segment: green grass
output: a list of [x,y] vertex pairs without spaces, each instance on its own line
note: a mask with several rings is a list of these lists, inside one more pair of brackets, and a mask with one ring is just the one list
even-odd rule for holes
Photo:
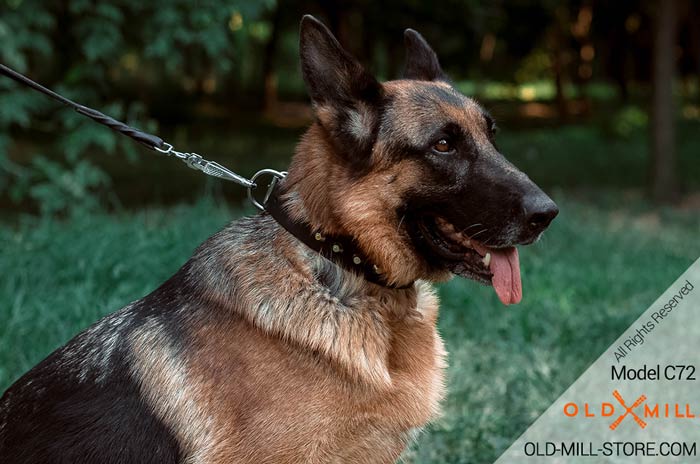
[[[500,305],[492,289],[458,278],[440,287],[442,302],[440,328],[450,352],[448,378],[449,394],[444,404],[444,417],[429,427],[406,458],[409,463],[459,463],[492,461],[700,254],[700,219],[696,212],[652,210],[637,197],[615,193],[599,194],[594,201],[554,191],[562,212],[541,242],[520,252],[525,290],[523,304],[507,308]],[[131,213],[82,215],[63,222],[26,217],[16,226],[0,228],[0,374],[0,392],[25,371],[99,317],[147,294],[176,270],[202,240],[240,213],[208,199],[193,204]]]

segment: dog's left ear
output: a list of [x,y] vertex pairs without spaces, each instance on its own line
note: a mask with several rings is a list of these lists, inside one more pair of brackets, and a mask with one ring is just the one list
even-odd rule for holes
[[300,53],[302,73],[312,100],[317,119],[332,136],[333,141],[339,150],[345,152],[367,152],[372,147],[379,122],[379,115],[383,92],[381,84],[363,68],[361,64],[346,51],[328,29],[311,15],[305,15],[301,20],[300,43]]
[[416,31],[409,28],[404,31],[404,40],[406,51],[406,63],[403,78],[408,79],[432,81],[439,80],[447,80],[446,76],[442,70],[436,54],[424,38]]

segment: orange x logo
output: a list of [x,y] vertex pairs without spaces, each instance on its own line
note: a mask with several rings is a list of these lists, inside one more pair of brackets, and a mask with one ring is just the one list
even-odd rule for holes
[[628,414],[631,414],[636,423],[643,429],[647,426],[646,422],[641,419],[633,410],[639,406],[648,399],[646,396],[642,395],[633,403],[631,407],[628,407],[625,403],[620,393],[616,390],[614,390],[613,395],[618,401],[625,409],[625,412],[621,415],[609,426],[611,430],[615,430]]

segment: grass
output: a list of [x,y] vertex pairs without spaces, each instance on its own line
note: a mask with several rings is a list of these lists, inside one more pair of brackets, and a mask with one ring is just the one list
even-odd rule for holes
[[[540,243],[521,251],[524,286],[523,304],[506,308],[499,304],[493,290],[458,278],[440,287],[442,302],[440,328],[450,353],[448,375],[449,395],[444,404],[444,417],[428,428],[405,459],[410,463],[492,462],[664,289],[700,255],[700,219],[697,214],[668,210],[652,210],[638,197],[613,193],[596,197],[593,201],[555,191],[554,195],[563,212]],[[243,213],[211,200],[200,200],[194,204],[113,214],[97,213],[81,215],[62,222],[26,217],[16,226],[0,228],[0,276],[0,392],[21,374],[96,319],[153,290],[185,261],[196,245],[231,219]]]

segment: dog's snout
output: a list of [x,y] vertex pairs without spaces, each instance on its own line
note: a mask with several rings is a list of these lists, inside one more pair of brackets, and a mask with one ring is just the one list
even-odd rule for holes
[[525,196],[523,207],[525,214],[525,226],[532,232],[537,234],[545,230],[557,215],[559,211],[557,206],[547,195],[542,192],[538,192],[538,194]]

